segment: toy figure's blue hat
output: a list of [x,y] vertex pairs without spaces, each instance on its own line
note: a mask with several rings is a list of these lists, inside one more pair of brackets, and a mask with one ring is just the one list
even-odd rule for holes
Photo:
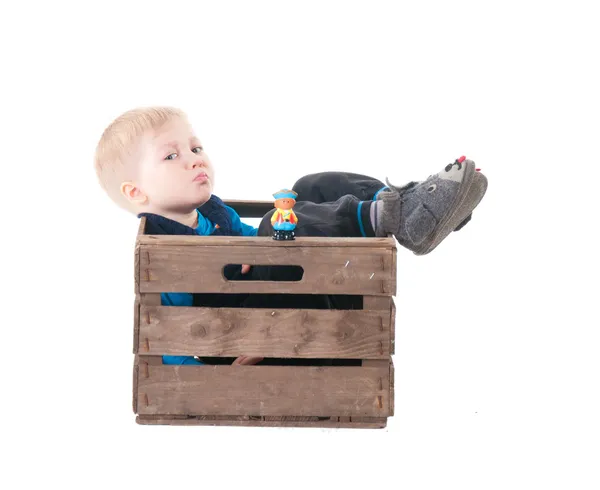
[[288,198],[296,200],[298,194],[292,190],[287,189],[283,189],[273,194],[273,197],[276,199]]

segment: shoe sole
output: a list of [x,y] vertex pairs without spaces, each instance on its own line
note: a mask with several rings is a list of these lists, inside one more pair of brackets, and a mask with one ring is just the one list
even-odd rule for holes
[[452,231],[458,227],[480,202],[485,194],[487,189],[487,178],[481,173],[476,171],[474,161],[466,160],[462,163],[467,166],[459,191],[451,209],[425,242],[414,253],[417,255],[426,255],[435,249]]

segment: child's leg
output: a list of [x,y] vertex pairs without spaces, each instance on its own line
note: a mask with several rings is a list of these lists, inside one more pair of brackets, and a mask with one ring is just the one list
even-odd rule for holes
[[330,171],[306,175],[298,180],[294,185],[292,189],[298,194],[297,201],[310,201],[316,203],[331,202],[336,201],[341,197],[345,195],[352,195],[356,197],[361,201],[375,200],[378,193],[384,189],[388,189],[384,183],[372,177],[355,173],[339,172]]
[[[462,156],[436,174],[431,175],[423,181],[413,181],[401,187],[394,186],[388,182],[388,189],[377,193],[378,180],[356,174],[329,173],[315,174],[299,180],[296,186],[304,199],[330,199],[342,192],[352,191],[359,195],[346,194],[336,200],[317,203],[306,200],[297,202],[293,209],[299,220],[295,231],[297,236],[352,237],[364,237],[385,236],[389,233],[393,234],[400,244],[419,255],[430,253],[453,231],[463,226],[469,219],[474,208],[479,204],[487,189],[487,179],[475,166],[474,162]],[[265,215],[259,227],[258,235],[269,236],[273,233],[270,221],[274,209]],[[328,186],[327,179],[332,179]]]
[[[295,230],[295,236],[330,237],[376,237],[371,218],[371,208],[376,205],[376,201],[369,200],[363,201],[354,195],[346,194],[334,201],[317,203],[309,201],[297,201],[293,208],[298,220]],[[270,236],[274,233],[270,220],[275,208],[263,216],[258,232],[258,236]]]

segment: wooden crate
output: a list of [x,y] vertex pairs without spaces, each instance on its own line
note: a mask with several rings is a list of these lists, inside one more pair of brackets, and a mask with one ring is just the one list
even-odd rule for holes
[[[395,307],[392,296],[396,294],[396,242],[391,235],[385,238],[327,238],[299,237],[289,242],[274,241],[271,237],[166,236],[145,234],[146,219],[142,218],[135,246],[135,284],[133,408],[138,424],[383,428],[394,411],[394,370],[393,366]],[[160,292],[229,293],[261,293],[363,295],[363,309],[342,310],[184,307],[161,306]],[[161,355],[188,355],[226,357],[246,355],[274,358],[317,359],[355,359],[355,365],[258,365],[248,366],[216,365],[163,365]],[[226,264],[275,265],[301,265],[305,272],[301,281],[228,281],[221,271]],[[272,202],[225,201],[243,217],[261,217],[274,206]]]

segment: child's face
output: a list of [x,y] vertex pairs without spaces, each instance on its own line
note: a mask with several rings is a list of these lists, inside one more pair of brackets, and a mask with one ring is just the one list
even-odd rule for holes
[[210,161],[188,122],[175,118],[164,125],[160,130],[150,132],[144,136],[141,146],[138,186],[147,197],[153,212],[189,212],[208,201],[212,193],[214,182],[214,171]]

